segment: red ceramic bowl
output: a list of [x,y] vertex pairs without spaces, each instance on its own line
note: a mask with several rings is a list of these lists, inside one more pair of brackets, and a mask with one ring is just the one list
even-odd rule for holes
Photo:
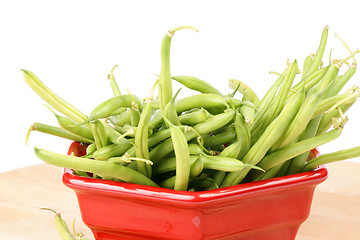
[[309,216],[313,193],[316,186],[327,178],[327,168],[320,168],[314,171],[238,185],[214,190],[195,192],[177,191],[169,189],[81,177],[73,174],[71,170],[65,169],[63,175],[64,184],[74,190],[77,196],[83,221],[93,232],[96,240],[133,239],[182,239],[186,240],[209,239],[266,240],[294,240],[299,227]]

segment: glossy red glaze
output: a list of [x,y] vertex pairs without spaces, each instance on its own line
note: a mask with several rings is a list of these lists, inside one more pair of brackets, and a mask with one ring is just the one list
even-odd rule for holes
[[182,239],[186,240],[209,239],[266,240],[294,240],[300,224],[306,220],[309,214],[314,190],[317,185],[325,180],[327,176],[327,168],[321,168],[314,171],[238,185],[214,190],[195,192],[177,191],[168,189],[82,177],[74,175],[71,170],[65,169],[63,175],[63,183],[76,192],[82,216],[84,222],[93,232],[96,240],[133,239]]

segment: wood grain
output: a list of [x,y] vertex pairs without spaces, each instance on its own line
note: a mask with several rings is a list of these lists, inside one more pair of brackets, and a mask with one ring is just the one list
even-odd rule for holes
[[[83,232],[88,239],[94,239],[91,232],[82,222],[74,192],[61,183],[61,169],[50,165],[41,164],[0,174],[0,239],[19,240],[26,240],[61,239],[58,234],[54,225],[54,216],[52,212],[39,210],[40,207],[51,208],[61,213],[66,222],[71,226],[73,219],[76,219],[75,225],[77,231]],[[345,161],[329,165],[329,177],[325,182],[318,186],[315,192],[310,216],[306,222],[302,224],[296,240],[317,240],[360,239],[360,164]]]

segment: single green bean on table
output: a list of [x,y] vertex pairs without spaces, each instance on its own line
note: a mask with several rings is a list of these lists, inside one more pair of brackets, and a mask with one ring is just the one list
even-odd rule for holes
[[61,216],[61,214],[51,209],[47,208],[39,208],[42,210],[47,210],[52,211],[55,215],[55,226],[60,236],[63,240],[74,240],[79,239],[72,234],[67,225]]

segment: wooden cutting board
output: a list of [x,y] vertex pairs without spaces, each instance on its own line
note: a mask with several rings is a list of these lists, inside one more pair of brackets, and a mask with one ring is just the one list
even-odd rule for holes
[[[42,207],[51,208],[61,213],[66,222],[71,226],[74,218],[76,219],[75,226],[77,231],[83,232],[88,239],[94,239],[89,229],[82,223],[75,193],[63,185],[61,178],[61,169],[47,164],[41,164],[0,174],[0,239],[13,240],[28,240],[61,239],[54,225],[54,214],[48,211],[38,210]],[[315,192],[310,217],[301,227],[296,240],[353,240],[360,239],[360,164],[344,161],[329,165],[329,177],[325,182],[318,186]]]

